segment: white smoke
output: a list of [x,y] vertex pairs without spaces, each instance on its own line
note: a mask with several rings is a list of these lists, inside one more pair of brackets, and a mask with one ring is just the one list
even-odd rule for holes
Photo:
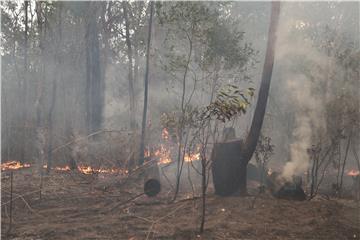
[[[325,72],[328,68],[330,63],[327,57],[313,46],[310,40],[305,38],[300,29],[298,21],[290,18],[289,21],[282,21],[279,26],[276,59],[278,65],[284,82],[280,88],[286,103],[293,109],[294,117],[293,130],[289,146],[290,158],[283,168],[282,177],[287,180],[291,180],[292,176],[297,175],[301,175],[308,169],[310,162],[308,150],[312,145],[322,137],[320,135],[326,127],[325,114],[325,107],[326,81],[328,81]],[[286,11],[287,5],[284,5],[282,10]],[[319,90],[319,86],[325,87]],[[305,25],[309,23],[304,22]]]
[[312,141],[316,135],[319,129],[322,129],[325,123],[322,109],[323,107],[322,101],[320,97],[312,93],[312,86],[310,81],[302,75],[294,76],[287,83],[286,87],[291,94],[291,101],[300,109],[295,112],[295,128],[292,134],[292,142],[290,145],[290,161],[286,163],[283,169],[282,176],[289,181],[293,175],[302,174],[308,169],[310,159],[307,153],[308,149],[311,147]]

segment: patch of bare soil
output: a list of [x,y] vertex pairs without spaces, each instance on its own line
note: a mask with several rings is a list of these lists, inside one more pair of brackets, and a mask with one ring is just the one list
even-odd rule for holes
[[[210,188],[207,203],[205,231],[200,237],[198,231],[200,220],[200,198],[186,199],[189,193],[182,193],[174,203],[168,203],[172,196],[167,190],[163,190],[157,197],[153,198],[142,196],[124,205],[116,207],[119,203],[124,202],[142,191],[141,184],[128,183],[120,184],[121,178],[115,175],[82,175],[77,173],[63,172],[55,172],[44,178],[42,196],[40,201],[38,192],[40,181],[38,174],[33,173],[31,169],[22,169],[14,173],[14,196],[13,223],[11,232],[7,233],[9,226],[9,203],[10,181],[6,173],[2,173],[2,184],[1,189],[2,197],[2,239],[117,239],[228,239],[321,239],[325,240],[360,239],[360,204],[352,200],[345,200],[318,198],[311,201],[300,202],[276,199],[268,195],[241,197],[217,197]],[[115,183],[108,187],[110,181]]]

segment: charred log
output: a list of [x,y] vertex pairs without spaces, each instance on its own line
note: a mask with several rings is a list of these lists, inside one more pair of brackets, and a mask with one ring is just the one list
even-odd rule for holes
[[238,140],[236,141],[220,143],[215,144],[212,154],[212,167],[213,181],[215,189],[215,193],[221,196],[228,196],[238,192],[242,194],[246,194],[246,169],[247,163],[244,158],[239,161],[239,156],[241,156],[241,148],[238,146],[241,145],[241,141]]

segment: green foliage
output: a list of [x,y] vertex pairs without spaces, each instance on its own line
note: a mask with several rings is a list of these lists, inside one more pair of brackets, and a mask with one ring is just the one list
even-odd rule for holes
[[200,66],[203,71],[208,71],[217,66],[224,70],[241,69],[251,62],[250,60],[257,54],[250,44],[243,42],[244,32],[238,30],[238,22],[228,16],[227,12],[222,6],[227,4],[216,2],[211,3],[199,2],[167,2],[165,3],[157,4],[157,13],[160,24],[167,27],[168,29],[164,46],[167,48],[167,53],[165,53],[164,70],[171,73],[175,71],[182,71],[186,67],[187,57],[187,53],[190,45],[196,46],[193,50],[194,52],[192,62]]
[[208,42],[206,50],[204,54],[204,65],[212,65],[219,61],[223,61],[224,65],[224,69],[240,68],[246,65],[248,61],[250,56],[254,55],[255,52],[251,45],[245,43],[244,46],[241,46],[241,42],[244,36],[244,32],[237,31],[231,28],[224,23],[220,22],[216,22],[212,28],[207,31],[206,36]]
[[228,85],[220,91],[217,96],[214,102],[213,102],[208,106],[204,109],[206,110],[202,112],[200,119],[216,119],[225,122],[231,119],[237,115],[245,114],[248,107],[250,105],[249,98],[254,95],[254,88],[248,88],[245,92],[241,90],[236,86],[232,85]]
[[204,126],[207,121],[219,120],[225,122],[230,120],[240,115],[245,113],[250,104],[250,99],[254,94],[255,88],[248,88],[244,91],[239,89],[237,86],[229,84],[220,90],[215,100],[207,106],[200,108],[189,106],[185,109],[185,112],[183,116],[181,115],[180,111],[175,111],[163,113],[161,116],[161,123],[162,127],[167,128],[171,135],[178,135],[181,130],[181,126],[191,128],[198,128]]

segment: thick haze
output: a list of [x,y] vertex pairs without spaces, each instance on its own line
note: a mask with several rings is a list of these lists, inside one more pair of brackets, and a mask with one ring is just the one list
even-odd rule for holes
[[[53,131],[53,147],[62,145],[70,139],[69,131],[76,136],[84,136],[88,134],[86,127],[86,109],[88,64],[94,68],[99,67],[99,76],[105,89],[102,113],[102,129],[130,131],[128,72],[128,58],[121,4],[114,4],[111,14],[115,20],[111,22],[104,2],[95,2],[91,4],[76,2],[61,2],[61,16],[57,7],[49,5],[45,11],[48,17],[40,34],[34,1],[30,4],[28,45],[25,51],[23,15],[20,5],[24,3],[16,1],[13,6],[7,2],[2,2],[2,45],[1,49],[2,59],[2,160],[19,159],[19,143],[26,128],[26,160],[35,161],[38,157],[34,143],[47,142],[35,130],[40,126],[48,131],[50,120]],[[270,95],[262,133],[271,137],[275,148],[275,153],[270,162],[270,166],[283,172],[284,178],[307,171],[310,162],[307,150],[319,141],[326,142],[329,125],[329,105],[339,97],[338,90],[343,88],[343,93],[351,98],[356,107],[359,100],[359,42],[359,2],[317,2],[283,2],[281,6],[281,12]],[[154,17],[150,67],[148,124],[149,138],[159,141],[161,129],[160,117],[163,112],[179,109],[182,89],[182,71],[165,71],[163,66],[169,63],[167,55],[172,44],[179,55],[188,53],[188,42],[176,33],[166,42],[170,30],[176,30],[176,25],[160,25],[158,14]],[[227,83],[235,83],[242,88],[253,87],[258,91],[267,40],[270,10],[270,2],[233,2],[225,6],[229,18],[238,21],[235,28],[244,33],[241,45],[249,45],[256,52],[241,70],[220,70],[217,90]],[[145,42],[147,34],[148,20],[145,3],[143,9],[133,13],[136,20],[132,23],[131,40],[137,43],[137,60],[138,71],[134,71],[135,105],[137,126],[141,126],[145,59]],[[206,71],[202,71],[195,60],[204,47],[200,41],[197,46],[194,42],[194,51],[187,78],[185,99],[193,106],[204,106],[210,103],[210,77],[206,77]],[[236,127],[237,137],[244,137],[249,129],[257,96],[255,93],[250,110],[245,115],[225,125]],[[26,98],[27,124],[22,123],[23,79],[27,82]],[[333,53],[337,50],[345,53],[342,62],[337,61]],[[58,151],[54,164],[63,162],[66,156]],[[23,71],[24,53],[28,57],[28,70]],[[217,2],[205,2],[211,8],[217,9]],[[93,29],[91,19],[97,17],[97,29]],[[40,125],[37,125],[38,101],[40,105]],[[356,166],[352,154],[349,158],[349,166]],[[89,40],[92,31],[99,31],[94,34],[95,42]],[[99,53],[94,52],[94,47],[99,40]],[[194,79],[200,79],[193,94]],[[99,64],[94,63],[95,54],[99,54]],[[354,144],[359,142],[359,136],[354,133]],[[140,31],[135,29],[135,21],[141,25]],[[349,64],[343,64],[347,57],[352,57]],[[51,121],[48,113],[54,104]],[[354,69],[348,71],[348,65]],[[54,81],[57,85],[54,93]],[[330,50],[325,49],[327,43]]]

